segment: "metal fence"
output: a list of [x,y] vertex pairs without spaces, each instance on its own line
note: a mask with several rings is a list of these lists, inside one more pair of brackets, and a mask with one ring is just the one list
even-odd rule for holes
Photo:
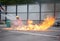
[[6,15],[5,13],[2,13],[1,16],[1,20],[5,20],[5,16],[6,17],[11,20],[15,20],[17,18],[15,18],[17,15],[22,19],[23,23],[27,23],[25,22],[29,19],[34,21],[34,23],[38,23],[42,20],[44,20],[44,18],[48,15],[54,16],[56,19],[56,20],[60,20],[60,3],[47,3],[49,4],[45,3],[40,3],[42,4],[28,4],[16,5],[7,5],[6,9],[7,11]]

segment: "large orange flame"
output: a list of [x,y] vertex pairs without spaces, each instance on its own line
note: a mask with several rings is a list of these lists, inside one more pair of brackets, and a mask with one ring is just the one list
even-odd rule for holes
[[[55,18],[51,16],[46,18],[45,18],[43,22],[38,24],[33,25],[33,21],[31,20],[29,20],[27,21],[28,25],[23,25],[22,27],[20,26],[14,28],[10,28],[10,30],[14,29],[15,30],[21,30],[28,31],[26,30],[33,31],[31,30],[36,31],[44,31],[51,27],[54,23],[55,22]],[[8,27],[7,29],[9,29]]]

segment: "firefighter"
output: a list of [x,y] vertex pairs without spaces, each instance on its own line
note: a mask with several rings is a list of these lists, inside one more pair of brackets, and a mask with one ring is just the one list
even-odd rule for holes
[[16,16],[16,20],[14,21],[14,25],[15,27],[22,26],[22,20],[18,17],[20,16]]

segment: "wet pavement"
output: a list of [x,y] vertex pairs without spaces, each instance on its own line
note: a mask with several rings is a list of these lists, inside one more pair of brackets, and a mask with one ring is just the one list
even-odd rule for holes
[[52,27],[51,30],[55,30],[56,29],[58,31],[8,31],[0,29],[0,41],[60,41],[60,27],[58,30],[56,27]]

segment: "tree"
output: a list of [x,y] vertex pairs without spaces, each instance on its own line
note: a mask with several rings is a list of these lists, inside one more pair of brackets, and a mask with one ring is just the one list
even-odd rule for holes
[[8,5],[19,4],[23,4],[30,3],[34,3],[34,0],[0,0],[0,3]]
[[31,4],[37,2],[38,2],[41,3],[39,2],[44,3],[52,3],[57,2],[55,3],[60,3],[60,0],[0,0],[0,3],[7,5],[19,4],[27,4],[27,3]]

